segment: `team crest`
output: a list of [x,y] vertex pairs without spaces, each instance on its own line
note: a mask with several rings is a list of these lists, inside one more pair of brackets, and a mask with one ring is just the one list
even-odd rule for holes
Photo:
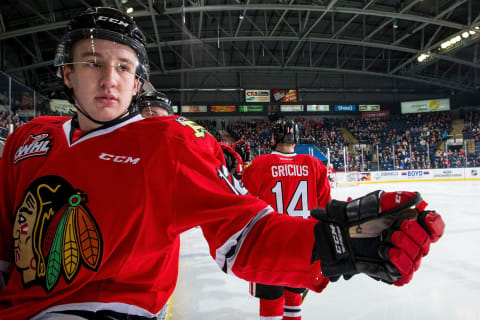
[[87,196],[84,192],[74,189],[67,181],[57,176],[47,176],[35,180],[28,188],[22,201],[16,211],[13,229],[14,257],[15,264],[21,275],[23,284],[26,288],[35,285],[40,285],[48,292],[52,291],[58,283],[61,277],[68,283],[72,282],[82,267],[96,272],[102,257],[103,241],[98,227],[86,205],[88,201]]
[[174,120],[182,125],[182,126],[191,128],[193,131],[196,138],[205,138],[206,134],[213,136],[210,132],[200,125],[184,117],[180,117]]
[[47,139],[50,135],[46,133],[36,135],[30,134],[24,142],[19,148],[16,152],[14,158],[14,164],[16,164],[20,161],[31,157],[42,156],[47,155],[51,147],[51,143],[52,139]]

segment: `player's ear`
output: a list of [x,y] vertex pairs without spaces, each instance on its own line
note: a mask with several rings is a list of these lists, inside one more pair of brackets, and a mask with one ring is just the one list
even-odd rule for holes
[[134,96],[138,93],[140,84],[140,80],[137,78],[135,78],[134,83],[133,89],[132,91],[132,95]]
[[71,79],[71,76],[73,72],[73,66],[64,66],[66,65],[62,66],[63,78],[65,84],[68,88],[72,88],[73,87]]

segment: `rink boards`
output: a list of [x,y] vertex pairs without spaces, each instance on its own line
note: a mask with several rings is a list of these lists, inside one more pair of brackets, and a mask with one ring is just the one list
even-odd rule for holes
[[[422,265],[411,283],[403,287],[390,286],[361,275],[356,276],[348,281],[343,280],[329,284],[321,294],[309,293],[303,306],[303,319],[384,320],[401,320],[424,319],[446,320],[459,319],[480,320],[480,312],[477,306],[480,293],[480,251],[477,246],[480,241],[480,201],[478,197],[480,193],[480,181],[470,180],[457,181],[453,180],[448,181],[440,180],[436,183],[425,181],[421,182],[410,179],[400,183],[361,184],[357,187],[332,189],[332,198],[343,200],[350,196],[355,198],[378,189],[388,191],[407,190],[420,192],[425,201],[429,203],[428,209],[434,209],[441,213],[446,223],[445,235],[439,242],[432,245],[429,255],[422,261]],[[215,263],[209,253],[208,247],[199,228],[195,228],[182,234],[179,277],[177,287],[172,299],[171,320],[258,320],[258,300],[248,295],[248,282],[223,273]]]
[[471,168],[454,168],[407,170],[385,171],[363,172],[358,172],[358,183],[361,184],[384,183],[410,182],[433,181],[463,181],[467,180],[471,181],[480,180],[480,167],[475,167]]

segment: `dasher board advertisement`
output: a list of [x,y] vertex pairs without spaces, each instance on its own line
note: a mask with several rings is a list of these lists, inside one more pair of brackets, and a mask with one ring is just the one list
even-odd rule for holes
[[401,114],[410,113],[418,113],[431,112],[446,111],[450,110],[450,100],[447,98],[443,99],[439,99],[425,100],[413,101],[401,102]]
[[248,102],[270,102],[270,90],[245,90],[245,101]]

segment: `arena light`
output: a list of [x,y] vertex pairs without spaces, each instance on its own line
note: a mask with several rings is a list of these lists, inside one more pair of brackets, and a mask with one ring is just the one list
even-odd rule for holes
[[393,22],[393,28],[396,29],[398,28],[398,19],[394,19]]
[[129,14],[133,13],[134,11],[133,7],[129,7],[126,9],[126,13]]
[[430,53],[423,53],[421,54],[417,57],[417,61],[421,63],[425,61],[431,57]]
[[451,45],[451,42],[450,41],[446,41],[442,43],[441,46],[442,49],[445,49]]
[[466,31],[462,33],[462,37],[466,39],[467,38],[471,35],[470,34],[468,31]]
[[450,44],[452,45],[460,41],[461,41],[461,37],[458,35],[450,39]]

